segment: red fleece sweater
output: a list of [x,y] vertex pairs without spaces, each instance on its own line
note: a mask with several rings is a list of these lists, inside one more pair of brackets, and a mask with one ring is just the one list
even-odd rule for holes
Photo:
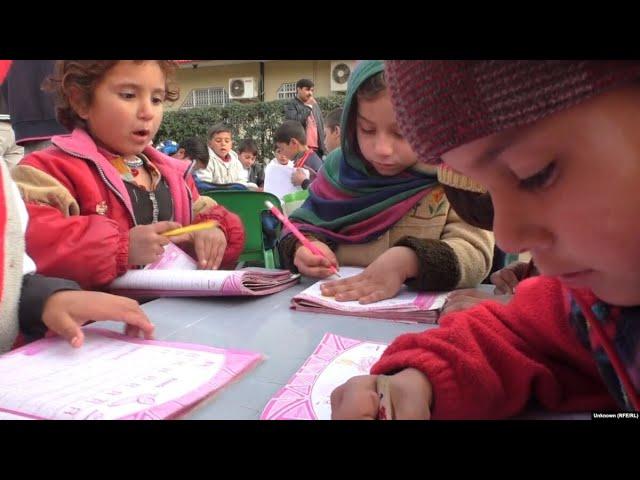
[[590,350],[582,344],[570,322],[570,303],[569,292],[558,280],[547,277],[535,277],[520,284],[509,305],[488,301],[465,311],[452,313],[441,318],[440,327],[423,332],[402,335],[393,342],[372,369],[372,374],[389,374],[411,367],[421,370],[428,378],[433,387],[432,419],[492,419],[509,417],[521,413],[533,395],[545,409],[559,412],[616,409],[616,403],[607,390],[600,376]]

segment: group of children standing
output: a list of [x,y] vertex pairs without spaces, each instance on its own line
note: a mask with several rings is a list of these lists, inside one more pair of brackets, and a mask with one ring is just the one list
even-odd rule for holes
[[[323,284],[323,293],[342,301],[374,302],[394,296],[403,284],[419,290],[449,290],[477,286],[490,271],[494,246],[493,230],[504,251],[530,251],[541,275],[519,284],[509,304],[491,301],[442,316],[439,329],[398,337],[367,376],[353,378],[332,393],[333,418],[376,418],[378,410],[377,375],[387,374],[395,418],[501,418],[519,413],[534,396],[543,407],[557,411],[613,408],[640,409],[640,338],[636,308],[640,301],[635,248],[637,180],[640,174],[635,133],[640,100],[634,80],[640,76],[640,64],[633,62],[362,61],[351,75],[339,126],[328,121],[325,139],[336,132],[341,144],[323,160],[306,146],[305,131],[297,121],[285,121],[274,136],[280,155],[304,171],[291,180],[309,191],[309,198],[290,218],[327,258],[316,256],[285,229],[279,243],[282,261],[289,268],[315,278],[329,278],[333,266],[354,265],[366,267],[360,275]],[[153,327],[134,301],[79,289],[101,289],[126,271],[157,260],[169,241],[163,231],[212,218],[219,227],[172,238],[206,269],[234,268],[245,238],[240,218],[198,193],[188,162],[167,156],[149,145],[161,124],[164,101],[178,98],[171,81],[174,65],[168,61],[59,61],[47,87],[56,94],[58,120],[73,133],[52,138],[52,146],[27,156],[11,173],[25,203],[21,202],[4,166],[1,172],[5,202],[0,217],[3,239],[2,312],[2,345],[5,351],[15,341],[19,329],[31,340],[49,329],[66,336],[75,347],[82,343],[80,325],[89,320],[114,319],[125,321],[128,334],[152,336]],[[210,130],[208,144],[184,141],[182,157],[200,163],[198,181],[248,182],[258,149],[244,141],[237,161],[229,128],[219,124]],[[78,296],[97,295],[88,307]]]

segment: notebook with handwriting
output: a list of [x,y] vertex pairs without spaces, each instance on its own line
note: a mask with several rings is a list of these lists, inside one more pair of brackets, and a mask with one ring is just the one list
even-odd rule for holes
[[184,413],[231,381],[252,368],[263,358],[261,354],[192,344],[136,339],[114,332],[97,328],[84,328],[85,344],[76,350],[60,337],[42,339],[0,356],[0,419],[159,419],[172,418]]
[[[293,297],[290,308],[303,311],[376,318],[410,322],[429,323],[437,323],[439,311],[444,304],[447,294],[411,291],[404,285],[395,297],[370,304],[363,305],[356,301],[338,302],[332,297],[326,297],[321,294],[320,285],[326,281],[335,280],[335,276],[330,279],[319,281]],[[344,278],[358,274],[365,269],[357,267],[341,267],[339,273]]]
[[113,281],[108,288],[113,293],[133,297],[184,297],[207,296],[254,296],[271,294],[289,288],[298,282],[300,275],[288,271],[251,267],[238,270],[196,270],[196,263],[185,253],[170,243],[161,259],[141,270],[130,270]]
[[313,353],[282,389],[268,402],[261,415],[261,420],[322,420],[331,418],[330,394],[333,390],[354,376],[368,375],[372,366],[381,356],[388,345],[358,340],[327,333]]

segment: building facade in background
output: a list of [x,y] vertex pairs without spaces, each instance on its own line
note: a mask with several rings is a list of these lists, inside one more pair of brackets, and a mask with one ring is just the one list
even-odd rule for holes
[[181,91],[180,100],[168,106],[168,110],[185,109],[217,105],[223,106],[233,101],[242,102],[268,101],[292,98],[296,93],[295,83],[302,78],[308,78],[315,83],[315,97],[323,97],[345,93],[350,73],[355,65],[355,60],[266,60],[262,61],[236,60],[215,61],[211,60],[178,60],[179,66],[176,76]]

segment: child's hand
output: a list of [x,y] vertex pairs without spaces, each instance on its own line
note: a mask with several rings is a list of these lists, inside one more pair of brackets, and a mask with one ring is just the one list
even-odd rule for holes
[[227,240],[223,231],[219,227],[213,228],[192,233],[194,246],[198,261],[198,268],[204,270],[216,270],[220,267],[227,245]]
[[163,246],[169,244],[169,238],[162,235],[160,233],[182,227],[179,223],[168,221],[163,221],[153,224],[136,226],[129,230],[129,246],[128,263],[131,265],[144,265],[155,262],[164,252]]
[[494,294],[513,294],[515,288],[525,275],[528,268],[528,262],[524,262],[516,261],[498,271],[493,273],[490,278],[491,282],[496,286],[494,290]]
[[406,247],[393,247],[385,252],[373,262],[360,274],[344,279],[326,282],[321,285],[321,293],[326,296],[334,297],[338,301],[353,301],[358,300],[360,304],[367,304],[394,297],[398,292],[407,278],[414,277],[417,273],[417,257],[413,251]]
[[327,245],[322,242],[316,240],[311,242],[324,254],[326,258],[315,255],[307,248],[301,245],[297,249],[294,258],[294,264],[302,275],[317,278],[325,278],[332,275],[331,264],[338,266],[338,262],[336,256]]
[[[430,407],[432,399],[432,393],[431,384],[423,373],[416,369],[408,368],[389,377],[390,394],[394,418],[399,420],[410,419],[419,419],[426,420],[430,418]],[[379,407],[379,400],[376,388],[377,375],[356,376],[335,389],[331,395],[332,419],[377,419]]]
[[293,185],[297,186],[301,186],[303,182],[307,179],[307,175],[304,169],[300,168],[297,168],[292,175],[291,180]]
[[448,296],[441,313],[442,315],[453,312],[467,309],[486,300],[492,300],[507,304],[511,299],[513,295],[500,295],[494,294],[478,289],[462,289],[451,292]]
[[51,330],[66,339],[74,347],[78,348],[83,345],[84,335],[80,327],[89,321],[112,320],[126,322],[125,333],[130,336],[138,337],[141,331],[146,339],[153,339],[154,326],[135,300],[100,292],[84,291],[61,291],[53,294],[46,301],[42,316],[43,323]]
[[193,245],[198,262],[198,268],[202,270],[214,270],[218,269],[222,261],[227,245],[227,241],[225,233],[218,227],[208,229],[184,234],[172,237],[172,242],[176,244],[187,243]]

